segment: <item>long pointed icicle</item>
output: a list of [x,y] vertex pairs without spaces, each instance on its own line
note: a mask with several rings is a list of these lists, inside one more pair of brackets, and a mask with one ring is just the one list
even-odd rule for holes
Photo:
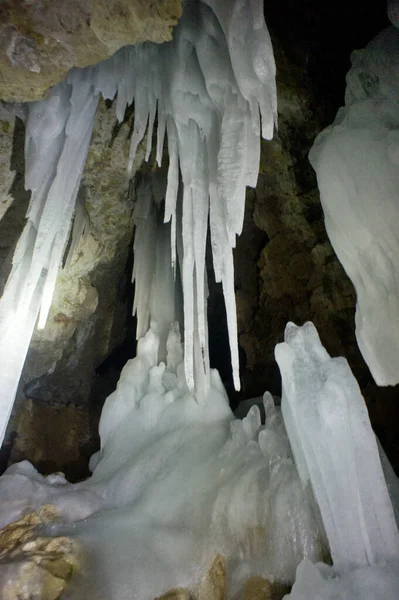
[[[275,65],[270,38],[264,20],[261,0],[232,0],[231,4],[218,0],[205,0],[186,5],[183,17],[175,31],[173,41],[158,47],[148,44],[129,49],[131,74],[135,90],[135,122],[129,166],[131,170],[138,145],[144,136],[148,121],[148,136],[152,136],[154,100],[149,90],[154,91],[157,103],[158,133],[156,160],[161,164],[165,130],[168,136],[169,166],[165,208],[165,222],[171,221],[171,236],[172,264],[176,265],[176,203],[180,166],[183,183],[183,268],[185,359],[186,377],[190,389],[194,386],[194,336],[200,336],[199,346],[206,355],[203,280],[205,238],[204,221],[209,213],[213,259],[216,280],[222,283],[225,299],[235,388],[240,389],[239,374],[233,256],[232,252],[243,225],[246,186],[256,186],[260,154],[260,134],[271,139],[276,121]],[[209,165],[194,182],[199,165],[206,155]],[[147,160],[152,142],[147,138]]]
[[33,190],[27,216],[27,223],[15,250],[12,269],[0,302],[0,362],[1,366],[0,442],[2,442],[30,341],[40,308],[41,314],[39,325],[44,326],[50,307],[58,270],[69,231],[76,199],[91,137],[99,95],[93,93],[91,71],[73,70],[67,81],[53,88],[48,99],[28,105],[26,148],[26,185]]
[[[48,313],[57,270],[69,230],[76,198],[90,140],[99,93],[112,100],[117,93],[117,118],[122,121],[126,106],[135,101],[134,128],[128,167],[130,171],[134,168],[136,151],[147,130],[147,160],[152,149],[152,128],[158,119],[156,161],[161,164],[166,129],[170,156],[165,221],[171,220],[171,262],[176,263],[177,247],[183,256],[183,286],[185,290],[185,329],[186,371],[189,387],[194,388],[194,350],[204,353],[207,366],[206,311],[202,272],[205,268],[204,253],[205,236],[204,223],[209,206],[210,235],[216,280],[222,282],[225,299],[235,386],[239,388],[239,376],[232,248],[242,227],[246,186],[256,184],[259,155],[259,134],[271,139],[276,122],[275,64],[270,39],[263,17],[261,0],[200,0],[188,4],[172,41],[161,45],[147,43],[124,48],[96,67],[72,71],[67,81],[53,88],[47,101],[29,104],[26,149],[26,185],[33,191],[26,226],[15,252],[12,271],[0,304],[0,362],[3,366],[0,426],[4,431],[38,312],[42,303],[41,326]],[[138,332],[142,336],[149,317],[138,283],[144,275],[141,265],[135,267],[136,291],[135,305],[141,326]],[[183,242],[175,213],[180,169],[182,174],[184,227]],[[207,159],[208,165],[201,174],[197,163]],[[7,355],[11,344],[13,360],[11,364]]]

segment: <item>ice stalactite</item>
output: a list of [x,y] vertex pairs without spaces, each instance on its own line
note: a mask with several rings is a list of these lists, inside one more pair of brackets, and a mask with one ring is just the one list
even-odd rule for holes
[[171,228],[169,223],[164,223],[162,202],[165,188],[165,179],[161,176],[154,176],[141,179],[136,189],[136,202],[133,216],[135,225],[133,281],[136,287],[134,300],[133,311],[137,313],[137,338],[141,339],[151,326],[160,338],[158,354],[158,361],[166,361],[166,345],[170,324],[178,321],[182,326],[181,288],[180,279],[174,277],[171,259],[171,251],[170,242]]
[[90,141],[99,96],[94,92],[89,71],[73,70],[66,81],[53,88],[47,100],[27,104],[25,156],[26,168],[25,186],[33,192],[27,214],[27,221],[14,253],[12,269],[0,302],[0,358],[1,370],[0,441],[2,442],[32,334],[39,314],[39,327],[44,327],[50,307],[58,271],[68,236],[76,199]]
[[[216,280],[222,282],[225,299],[235,387],[240,388],[234,289],[233,247],[242,227],[246,185],[255,186],[259,166],[260,134],[271,139],[276,119],[275,66],[270,38],[264,21],[261,1],[244,2],[235,0],[227,7],[220,1],[186,2],[183,18],[175,30],[173,42],[159,45],[149,43],[124,48],[107,61],[95,67],[72,71],[67,81],[55,87],[47,100],[28,104],[26,155],[26,186],[33,191],[27,223],[15,253],[13,267],[0,307],[0,358],[3,366],[1,417],[2,436],[6,426],[39,308],[39,326],[43,326],[49,311],[57,274],[69,230],[92,130],[99,94],[112,100],[116,95],[116,115],[121,122],[127,105],[134,103],[134,124],[129,161],[132,168],[137,148],[147,132],[146,160],[150,157],[154,125],[157,117],[157,162],[161,164],[165,134],[170,158],[164,217],[170,224],[171,263],[174,271],[180,259],[184,304],[184,349],[186,378],[191,391],[196,387],[196,372],[209,371],[206,316],[205,248],[209,223]],[[140,279],[135,302],[139,322],[138,337],[144,335],[148,321],[148,306],[142,298],[150,298],[150,278],[140,271],[143,266],[136,266],[135,277]],[[182,228],[178,227],[176,210],[180,175],[182,180]],[[143,261],[151,260],[152,249],[147,238],[148,257]],[[144,252],[136,243],[136,255]]]
[[183,189],[182,216],[182,263],[181,268],[184,304],[184,325],[185,371],[190,390],[195,388],[195,339],[198,335],[201,356],[207,356],[205,284],[204,277],[206,240],[209,220],[211,242],[216,280],[222,283],[225,299],[235,387],[240,388],[239,376],[234,281],[233,249],[243,223],[246,186],[255,186],[259,169],[260,135],[271,139],[276,121],[275,66],[270,38],[264,20],[261,2],[232,2],[227,8],[224,2],[186,2],[184,16],[175,31],[173,42],[159,46],[148,44],[124,49],[97,69],[97,87],[109,98],[117,92],[117,115],[121,120],[126,106],[134,100],[135,116],[129,163],[131,168],[139,144],[147,133],[147,160],[150,154],[155,115],[158,119],[156,159],[161,164],[164,136],[168,138],[169,166],[165,206],[165,222],[171,222],[171,248],[172,266],[176,267],[176,211],[180,171]]
[[[352,67],[347,76],[345,106],[339,110],[334,123],[319,135],[309,155],[317,174],[327,231],[338,257],[355,286],[357,296],[356,319],[356,334],[359,347],[378,385],[393,385],[399,383],[399,326],[398,322],[399,302],[399,238],[397,225],[399,221],[399,104],[399,30],[393,26],[379,34],[364,50],[353,52]],[[391,18],[397,17],[397,3],[391,2],[390,7]]]

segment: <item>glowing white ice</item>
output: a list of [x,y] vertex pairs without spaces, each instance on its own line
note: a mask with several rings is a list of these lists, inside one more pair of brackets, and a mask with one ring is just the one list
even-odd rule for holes
[[309,322],[301,328],[289,323],[285,332],[285,342],[276,346],[276,359],[280,368],[283,384],[282,412],[298,470],[304,486],[311,484],[324,523],[334,567],[317,567],[305,560],[298,570],[297,579],[290,597],[294,600],[307,600],[311,597],[327,600],[337,598],[356,600],[384,597],[393,600],[399,595],[399,536],[392,505],[384,475],[375,436],[371,428],[364,399],[346,360],[342,358],[331,358],[321,344],[315,327]]
[[229,4],[219,1],[206,0],[206,3],[187,3],[183,18],[174,32],[173,42],[159,46],[148,44],[125,49],[98,69],[98,89],[104,90],[103,79],[114,78],[104,93],[111,98],[118,90],[117,115],[122,119],[127,103],[135,102],[135,118],[129,163],[131,169],[137,148],[147,131],[147,159],[150,153],[155,113],[158,117],[157,162],[161,164],[163,142],[166,130],[170,160],[165,205],[165,222],[171,222],[172,266],[176,266],[176,213],[180,171],[183,188],[182,215],[182,276],[184,307],[184,349],[186,378],[191,391],[195,386],[194,335],[198,335],[202,355],[207,355],[206,322],[205,249],[209,218],[213,259],[216,281],[222,282],[225,299],[235,388],[240,388],[238,359],[233,257],[232,251],[243,224],[246,186],[256,186],[260,154],[260,135],[268,139],[272,137],[277,114],[276,107],[275,66],[271,42],[264,20],[261,1],[245,2],[235,0]]
[[[168,336],[166,362],[157,363],[160,339],[152,327],[138,343],[137,356],[124,366],[116,391],[105,402],[100,424],[101,451],[92,458],[93,476],[85,482],[72,485],[59,476],[43,477],[26,461],[13,466],[0,478],[0,527],[21,514],[44,503],[55,504],[64,522],[73,521],[72,525],[55,526],[51,533],[71,535],[81,541],[88,556],[88,572],[83,580],[76,580],[76,591],[69,597],[80,600],[86,593],[100,600],[152,600],[172,588],[180,586],[195,591],[217,553],[222,554],[226,560],[229,576],[226,598],[234,598],[248,576],[260,575],[281,581],[293,581],[296,568],[304,556],[315,562],[322,557],[325,540],[315,517],[312,496],[302,487],[292,457],[281,414],[270,394],[265,394],[266,426],[261,426],[259,407],[253,407],[243,421],[234,419],[225,390],[216,371],[211,370],[208,396],[202,404],[198,404],[188,389],[184,374],[183,353],[178,325],[172,324]],[[9,572],[0,570],[0,594]]]

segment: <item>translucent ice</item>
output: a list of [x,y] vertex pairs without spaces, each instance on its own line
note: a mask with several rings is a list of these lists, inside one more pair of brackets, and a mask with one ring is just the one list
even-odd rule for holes
[[312,599],[323,600],[375,600],[379,599],[390,600],[396,600],[399,596],[399,562],[376,566],[361,567],[339,573],[332,567],[322,564],[315,565],[305,559],[298,568],[296,580],[291,593],[284,598],[288,600],[308,600]]
[[[298,569],[296,581],[290,599],[295,600],[317,598],[321,600],[346,599],[356,600],[386,598],[393,600],[399,596],[399,535],[375,436],[371,428],[365,404],[356,381],[345,359],[331,358],[321,344],[314,326],[309,322],[300,328],[290,323],[285,330],[285,342],[276,346],[276,359],[279,365],[283,382],[282,410],[293,453],[304,487],[310,484],[315,494],[328,539],[333,566],[314,565],[305,560]],[[392,472],[388,477],[396,479]]]
[[[357,292],[356,333],[359,347],[378,385],[393,385],[399,382],[399,326],[397,316],[399,312],[399,239],[398,231],[399,211],[399,30],[392,26],[381,33],[363,50],[353,52],[352,67],[347,76],[345,106],[339,110],[333,124],[319,135],[309,155],[317,174],[328,235],[340,260],[353,283]],[[395,3],[391,3],[392,15]]]
[[285,334],[285,343],[276,345],[276,357],[282,376],[283,387],[282,408],[285,422],[297,465],[303,482],[310,481],[317,499],[328,538],[334,565],[338,568],[351,565],[363,566],[399,556],[399,538],[392,506],[382,469],[376,440],[370,424],[366,406],[357,383],[345,359],[341,358],[331,358],[321,344],[313,324],[307,323],[301,328],[288,323]]

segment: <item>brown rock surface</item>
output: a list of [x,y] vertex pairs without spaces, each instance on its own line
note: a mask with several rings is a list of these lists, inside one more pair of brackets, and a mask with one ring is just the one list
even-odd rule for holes
[[189,591],[185,588],[176,588],[170,590],[161,596],[154,599],[155,600],[192,600],[192,597]]
[[76,541],[65,537],[45,538],[37,535],[37,527],[57,519],[55,508],[50,506],[44,506],[36,513],[31,513],[8,525],[0,531],[0,583],[1,599],[6,600],[31,600],[36,597],[42,600],[57,600],[65,589],[74,571],[79,570],[79,561],[80,550]]
[[67,72],[73,67],[83,67],[97,63],[109,57],[122,46],[146,41],[161,42],[171,39],[171,32],[181,15],[181,0],[97,0],[93,3],[89,0],[35,0],[28,2],[21,0],[4,0],[0,7],[0,98],[9,101],[34,100],[42,98],[49,87],[64,79]]
[[226,563],[224,557],[218,553],[215,557],[210,568],[201,583],[198,591],[197,600],[225,600],[226,582]]
[[26,459],[33,463],[42,474],[49,474],[59,470],[66,474],[67,480],[74,480],[86,473],[88,476],[87,465],[92,449],[90,444],[92,431],[89,414],[87,407],[77,407],[72,404],[65,406],[44,403],[28,399],[21,404],[16,425],[17,431],[10,458],[10,464]]
[[280,600],[288,593],[289,589],[288,587],[277,583],[271,583],[268,579],[258,576],[252,576],[246,581],[237,599],[238,600]]

